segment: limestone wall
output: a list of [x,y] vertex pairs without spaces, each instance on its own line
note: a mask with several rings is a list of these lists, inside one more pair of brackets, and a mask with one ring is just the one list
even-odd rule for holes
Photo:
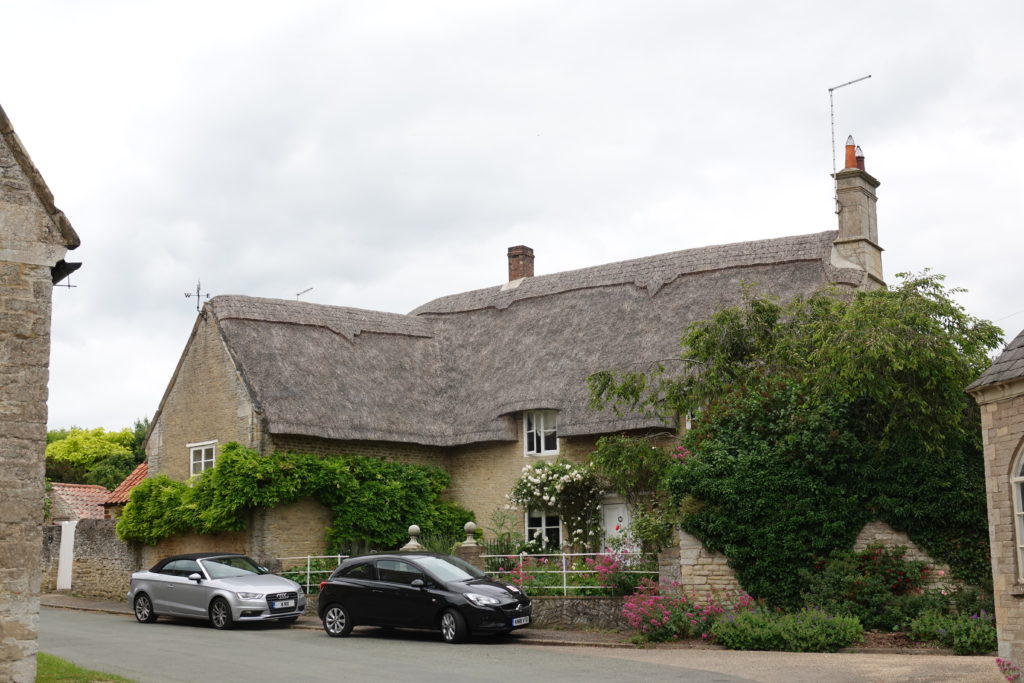
[[[77,595],[118,600],[126,599],[131,573],[142,568],[142,556],[140,547],[136,544],[124,543],[117,538],[114,528],[116,520],[80,520],[75,530],[74,559],[70,592]],[[62,531],[62,526],[54,524],[44,527],[41,556],[42,592],[55,591]]]
[[713,593],[725,593],[742,589],[732,568],[728,566],[727,558],[722,554],[709,552],[697,538],[681,530],[677,530],[677,543],[662,552],[659,556],[659,582],[663,584],[676,583],[687,593],[705,595]]
[[1024,452],[1024,380],[1017,380],[1010,383],[988,387],[975,392],[975,398],[981,406],[987,496],[994,597],[1000,656],[1011,659],[1019,664],[1024,662],[1024,583],[1019,579],[1020,571],[1017,555],[1017,542],[1014,529],[1014,506],[1011,476],[1014,465]]
[[906,548],[905,559],[924,562],[929,566],[929,573],[924,585],[931,587],[938,587],[949,583],[950,569],[946,564],[938,563],[917,546],[905,533],[896,531],[884,522],[877,521],[866,524],[859,534],[852,549],[858,552],[866,549],[868,545],[879,543],[891,547],[901,546]]

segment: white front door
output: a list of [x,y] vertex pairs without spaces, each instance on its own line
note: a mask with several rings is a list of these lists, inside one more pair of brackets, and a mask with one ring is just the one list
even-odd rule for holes
[[621,500],[618,496],[606,498],[602,506],[602,522],[604,534],[607,541],[621,537],[629,527],[631,523],[631,517],[629,509],[626,503]]

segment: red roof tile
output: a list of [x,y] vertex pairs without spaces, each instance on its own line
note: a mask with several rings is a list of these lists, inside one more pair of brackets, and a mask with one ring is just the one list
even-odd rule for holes
[[51,495],[59,497],[66,506],[66,513],[78,519],[104,519],[104,511],[102,504],[109,494],[105,487],[97,485],[72,484],[55,482],[51,484]]
[[105,505],[110,505],[123,504],[128,502],[132,489],[144,480],[148,475],[148,466],[146,462],[142,462],[101,502]]

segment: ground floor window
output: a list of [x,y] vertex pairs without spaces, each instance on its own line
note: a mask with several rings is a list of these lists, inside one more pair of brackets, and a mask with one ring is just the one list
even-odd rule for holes
[[194,476],[214,466],[216,457],[216,441],[207,441],[187,445],[190,451],[190,476]]
[[1012,476],[1012,490],[1014,506],[1015,545],[1016,546],[1018,582],[1024,582],[1024,450],[1017,457]]
[[547,511],[530,511],[527,515],[527,541],[539,543],[542,547],[556,549],[561,548],[561,533],[560,518],[558,514]]

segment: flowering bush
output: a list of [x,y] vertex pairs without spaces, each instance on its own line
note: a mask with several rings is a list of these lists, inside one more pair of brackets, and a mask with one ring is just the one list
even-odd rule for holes
[[1022,681],[1022,670],[1012,660],[1000,658],[996,658],[996,664],[1000,671],[1007,681],[1013,682]]
[[[563,460],[553,462],[537,461],[523,468],[522,475],[514,484],[508,496],[510,501],[526,510],[545,510],[558,512],[565,527],[567,537],[562,544],[581,548],[597,546],[600,536],[600,532],[597,513],[600,501],[601,490],[592,469],[586,464],[579,465]],[[546,539],[540,537],[540,546],[547,546]]]
[[711,628],[715,621],[723,616],[754,609],[754,601],[747,594],[740,592],[721,598],[715,595],[701,599],[683,592],[674,583],[667,589],[662,588],[655,580],[643,579],[635,593],[627,598],[623,610],[623,615],[632,629],[637,629],[640,640],[656,642],[698,637],[708,639],[711,635]]

